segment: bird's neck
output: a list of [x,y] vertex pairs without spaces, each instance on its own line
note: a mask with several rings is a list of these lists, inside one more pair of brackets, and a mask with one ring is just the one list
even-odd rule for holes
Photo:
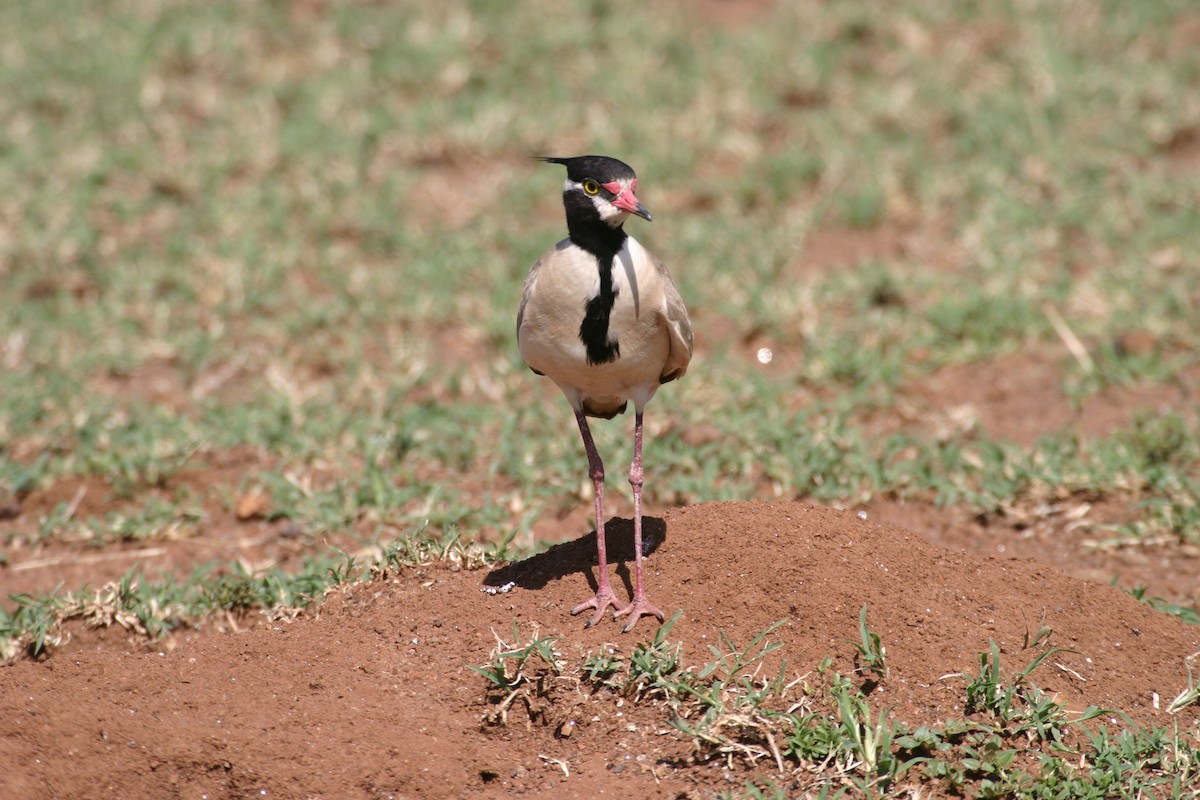
[[611,265],[612,260],[625,246],[627,235],[621,227],[612,228],[602,222],[573,224],[568,220],[569,237],[573,243],[595,256],[602,265]]
[[572,242],[596,257],[602,270],[611,266],[612,260],[624,247],[627,237],[621,223],[613,226],[601,219],[594,206],[585,198],[579,198],[577,193],[564,193],[564,202],[569,236]]

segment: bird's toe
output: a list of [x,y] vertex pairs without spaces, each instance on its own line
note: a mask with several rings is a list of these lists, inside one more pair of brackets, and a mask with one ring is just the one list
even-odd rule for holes
[[601,621],[607,608],[611,606],[615,610],[614,617],[619,614],[621,607],[611,590],[607,592],[599,591],[595,596],[573,608],[570,613],[573,615],[577,615],[589,609],[594,609],[594,613],[584,624],[585,629],[593,626]]
[[614,612],[614,618],[628,615],[629,619],[622,628],[622,633],[628,633],[634,628],[638,620],[644,616],[655,616],[661,623],[665,618],[665,614],[645,598],[636,599],[623,609]]

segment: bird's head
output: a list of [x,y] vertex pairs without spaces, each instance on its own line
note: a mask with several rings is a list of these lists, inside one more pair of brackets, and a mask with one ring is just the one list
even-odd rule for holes
[[567,178],[564,184],[563,197],[569,222],[573,216],[583,219],[598,219],[614,229],[620,227],[632,213],[648,221],[652,221],[652,214],[636,197],[637,177],[631,167],[616,159],[604,156],[588,155],[575,157],[540,157],[545,162],[564,165],[567,169]]

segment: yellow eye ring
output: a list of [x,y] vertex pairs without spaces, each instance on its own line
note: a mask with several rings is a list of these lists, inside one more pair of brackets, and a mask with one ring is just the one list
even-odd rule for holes
[[596,195],[599,191],[599,186],[595,180],[589,178],[584,180],[582,184],[584,191],[589,195]]

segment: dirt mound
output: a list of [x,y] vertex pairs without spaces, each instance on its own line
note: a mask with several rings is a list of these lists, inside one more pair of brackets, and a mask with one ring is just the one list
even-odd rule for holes
[[[646,620],[624,637],[610,620],[587,631],[567,611],[590,593],[594,538],[590,535],[488,573],[412,570],[332,595],[310,618],[258,627],[238,635],[200,637],[166,654],[65,647],[42,663],[22,662],[0,673],[0,797],[489,797],[518,792],[547,797],[705,796],[729,785],[717,765],[685,766],[689,743],[669,730],[656,710],[579,694],[572,737],[556,738],[553,725],[486,727],[485,681],[466,667],[481,664],[517,621],[522,631],[559,636],[558,650],[570,664],[612,642],[624,651],[655,633]],[[649,597],[667,611],[684,610],[669,639],[684,642],[684,660],[704,664],[721,631],[742,645],[778,619],[785,623],[773,634],[792,674],[808,673],[827,657],[849,674],[861,606],[887,648],[891,674],[871,697],[902,720],[925,721],[961,716],[962,680],[947,675],[978,670],[978,656],[995,639],[1009,668],[1021,669],[1040,653],[1026,645],[1044,626],[1053,630],[1041,645],[1068,648],[1039,666],[1033,680],[1074,709],[1092,704],[1123,711],[1142,723],[1166,724],[1168,716],[1155,708],[1155,693],[1168,703],[1186,682],[1184,658],[1197,649],[1198,632],[1104,584],[1079,581],[1032,562],[986,559],[936,548],[912,533],[843,512],[797,504],[711,503],[670,511],[663,520],[647,520]],[[625,561],[631,556],[631,525],[613,520],[611,554]],[[629,570],[622,562],[615,582],[628,593]],[[516,588],[496,595],[482,591],[512,582]]]

